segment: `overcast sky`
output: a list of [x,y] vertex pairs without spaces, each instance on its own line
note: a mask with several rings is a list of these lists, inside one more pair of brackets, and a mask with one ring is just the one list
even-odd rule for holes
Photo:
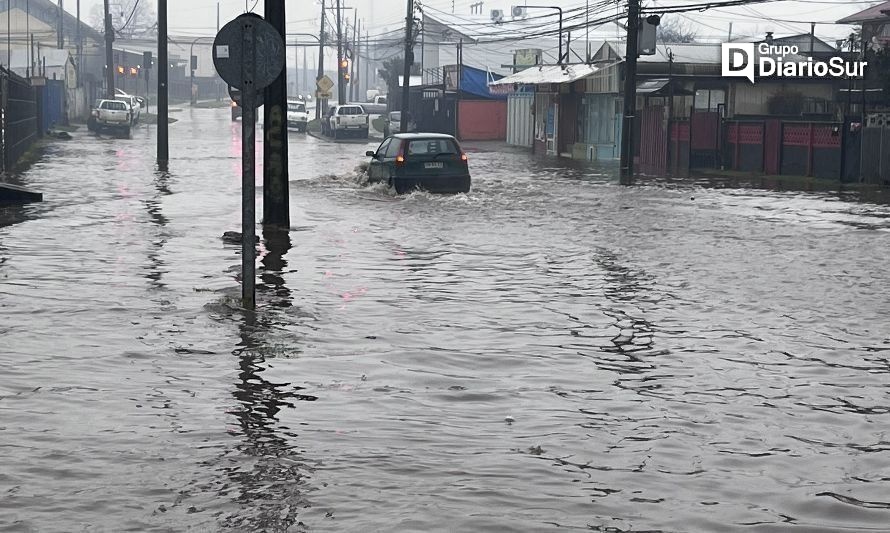
[[[733,35],[762,35],[767,31],[773,31],[778,35],[810,32],[810,22],[817,22],[816,35],[831,42],[850,34],[851,27],[831,24],[836,20],[879,3],[875,1],[847,0],[784,0],[749,6],[713,10],[673,16],[693,25],[701,38],[726,38],[730,22],[734,22]],[[245,10],[245,0],[175,0],[168,2],[170,34],[178,35],[214,35],[216,27],[216,5],[220,5],[221,19],[224,24]],[[406,0],[344,0],[344,4],[357,9],[358,17],[372,26],[372,36],[376,26],[386,25],[390,28],[403,22]],[[288,0],[288,32],[317,31],[320,0]],[[470,14],[470,5],[478,0],[425,0],[425,6],[451,13],[453,3],[457,14]],[[528,3],[524,0],[485,0],[483,12],[488,13],[492,9],[510,9],[510,5]],[[643,0],[643,5],[651,8],[682,4],[697,3],[704,0]],[[584,0],[549,0],[545,3],[569,7],[585,6]],[[86,19],[92,6],[102,4],[102,0],[82,0],[82,14]],[[249,6],[262,15],[263,1],[248,0]],[[63,4],[67,10],[74,11],[75,1],[69,0]],[[613,25],[605,30],[617,34],[617,28]],[[151,4],[156,8],[157,0],[141,0]]]

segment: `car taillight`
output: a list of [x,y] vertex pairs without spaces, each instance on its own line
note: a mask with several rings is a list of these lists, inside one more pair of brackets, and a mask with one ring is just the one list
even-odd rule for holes
[[468,157],[466,153],[462,153],[461,155],[461,159],[463,162],[467,162],[468,161]]
[[405,157],[401,154],[396,157],[396,164],[399,165],[403,165],[405,162]]
[[231,107],[237,107],[237,103],[234,101],[231,102]]

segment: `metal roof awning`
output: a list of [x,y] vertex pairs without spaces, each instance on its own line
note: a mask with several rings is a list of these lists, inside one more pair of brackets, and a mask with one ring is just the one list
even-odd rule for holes
[[[654,79],[638,81],[636,91],[638,95],[651,96],[657,97],[664,96],[670,96],[670,89],[671,81],[666,78],[661,79]],[[673,91],[673,96],[684,96],[693,94],[692,92],[677,86],[676,82],[672,82],[674,86]]]
[[598,71],[598,67],[585,64],[574,64],[570,65],[544,65],[534,66],[517,73],[489,83],[489,88],[493,94],[504,94],[514,92],[517,87],[529,85],[556,84],[570,83],[584,78]]

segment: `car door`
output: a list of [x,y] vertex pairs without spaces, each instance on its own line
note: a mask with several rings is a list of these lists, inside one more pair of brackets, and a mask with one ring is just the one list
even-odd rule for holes
[[388,177],[388,172],[386,168],[385,157],[386,152],[392,140],[393,139],[386,139],[381,143],[376,152],[376,157],[371,160],[369,167],[369,177],[370,181],[385,181]]

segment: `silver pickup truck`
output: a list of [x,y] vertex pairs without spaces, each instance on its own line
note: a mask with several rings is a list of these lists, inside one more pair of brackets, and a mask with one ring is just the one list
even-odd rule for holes
[[98,132],[104,129],[111,129],[119,131],[128,136],[130,135],[132,118],[130,106],[125,102],[118,100],[99,100],[97,107],[93,112],[95,126]]

